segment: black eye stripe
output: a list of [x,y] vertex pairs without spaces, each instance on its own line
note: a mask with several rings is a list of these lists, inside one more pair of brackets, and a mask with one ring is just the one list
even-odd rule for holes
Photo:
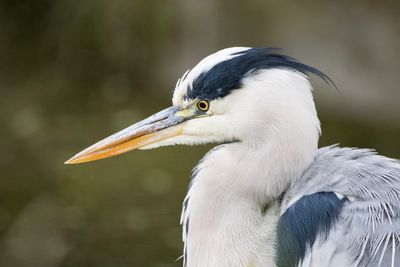
[[305,74],[313,74],[334,85],[330,78],[317,69],[302,63],[293,58],[280,54],[276,49],[264,48],[254,48],[235,53],[233,58],[218,63],[209,70],[200,74],[199,76],[195,78],[185,97],[187,99],[207,99],[211,100],[224,97],[232,92],[233,90],[240,89],[242,80],[258,70],[267,69],[288,69]]

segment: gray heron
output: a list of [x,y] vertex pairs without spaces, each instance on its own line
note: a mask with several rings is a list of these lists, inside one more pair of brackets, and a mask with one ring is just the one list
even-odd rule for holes
[[89,147],[68,160],[68,164],[87,162],[120,154],[135,149],[147,149],[178,144],[193,145],[212,143],[219,144],[207,154],[194,169],[187,195],[183,203],[181,222],[183,229],[184,253],[184,265],[188,267],[247,267],[274,266],[278,267],[341,266],[400,266],[399,240],[400,226],[400,166],[399,161],[376,154],[373,150],[333,146],[318,148],[320,128],[308,75],[315,75],[330,83],[329,78],[319,70],[278,52],[274,49],[234,47],[221,50],[203,59],[177,82],[172,101],[173,105]]

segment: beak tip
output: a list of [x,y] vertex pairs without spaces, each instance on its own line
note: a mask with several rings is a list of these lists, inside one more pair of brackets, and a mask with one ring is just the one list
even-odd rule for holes
[[77,163],[76,162],[75,163],[73,158],[71,158],[64,162],[65,165],[69,165]]
[[81,161],[81,158],[79,154],[75,155],[63,163],[66,165],[70,165],[84,162],[85,161]]

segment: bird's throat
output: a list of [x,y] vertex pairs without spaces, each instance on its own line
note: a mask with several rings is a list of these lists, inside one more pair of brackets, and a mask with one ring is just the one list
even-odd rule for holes
[[208,153],[197,168],[185,201],[182,218],[185,246],[185,260],[188,267],[211,266],[236,266],[241,267],[256,266],[275,266],[275,228],[280,214],[279,198],[290,185],[292,181],[299,177],[306,164],[297,167],[302,170],[293,171],[283,164],[290,162],[290,158],[285,160],[274,158],[275,151],[259,150],[250,151],[240,143],[233,143],[220,146]]

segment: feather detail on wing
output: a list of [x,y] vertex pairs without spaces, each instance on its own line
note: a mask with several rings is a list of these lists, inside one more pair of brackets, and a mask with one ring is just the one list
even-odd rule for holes
[[305,171],[300,180],[289,189],[282,202],[281,211],[282,218],[298,201],[304,201],[304,197],[324,192],[335,193],[336,197],[345,201],[340,210],[339,216],[326,239],[317,237],[316,241],[310,244],[307,252],[299,266],[307,266],[306,261],[319,266],[335,266],[345,263],[349,266],[400,266],[400,161],[377,155],[374,151],[365,149],[342,148],[335,146],[331,146],[320,149],[314,163]]

